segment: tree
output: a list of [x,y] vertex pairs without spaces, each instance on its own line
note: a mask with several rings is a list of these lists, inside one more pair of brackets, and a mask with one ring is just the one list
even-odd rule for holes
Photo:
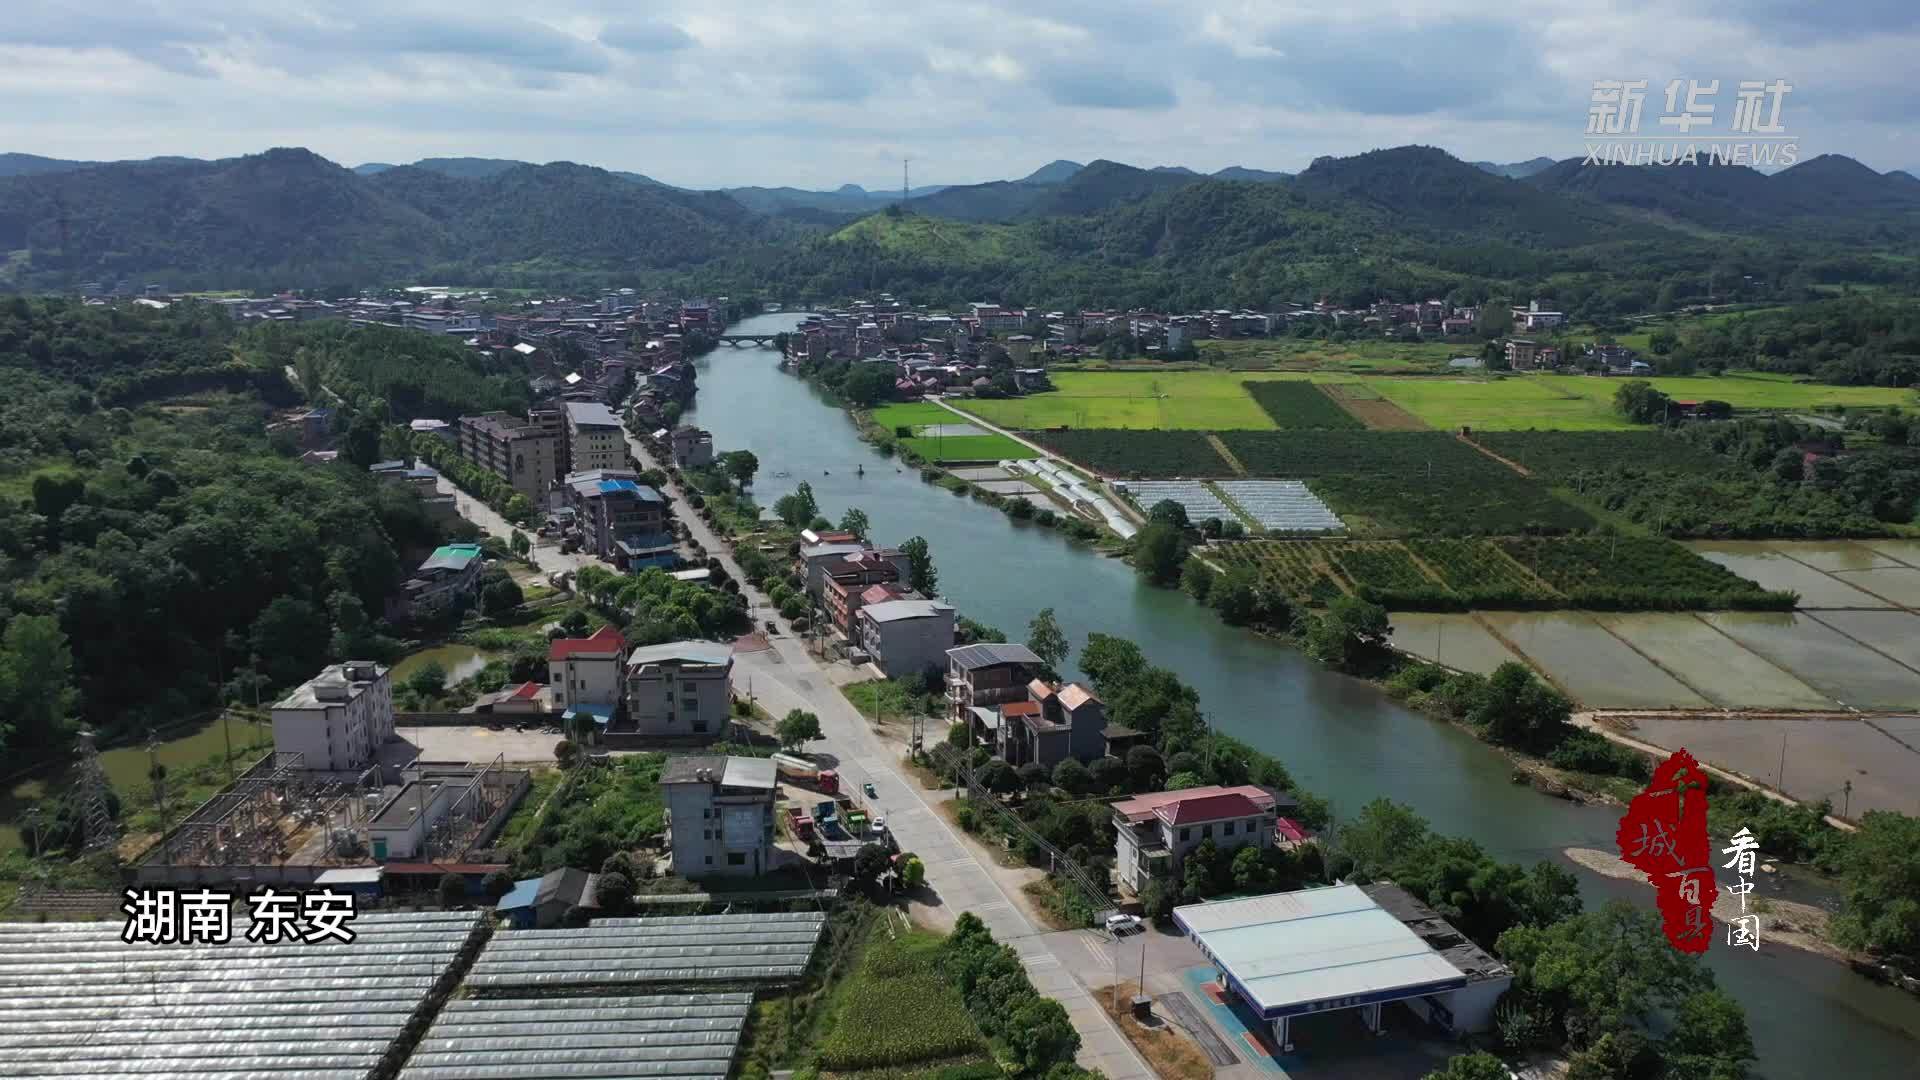
[[901,552],[907,557],[909,564],[909,589],[929,597],[936,595],[938,580],[937,570],[932,560],[928,543],[923,537],[914,536],[900,545]]
[[1231,863],[1231,872],[1235,889],[1244,892],[1257,892],[1270,888],[1272,883],[1272,872],[1264,857],[1262,849],[1254,846],[1240,848],[1235,854]]
[[1674,950],[1662,934],[1657,914],[1615,900],[1599,910],[1579,914],[1545,926],[1518,925],[1499,936],[1496,951],[1515,971],[1513,991],[1547,1013],[1546,1020],[1561,1037],[1587,1043],[1607,1032],[1645,1027],[1656,1014],[1676,1012],[1690,995],[1712,988],[1712,975],[1695,956]]
[[1020,782],[1016,770],[1004,760],[995,758],[977,771],[979,782],[991,792],[1005,794],[1019,790]]
[[1195,771],[1177,771],[1167,778],[1165,790],[1174,791],[1184,790],[1202,786],[1205,782],[1201,776]]
[[355,415],[347,431],[341,455],[360,469],[365,469],[379,461],[382,429],[382,421],[370,410],[363,410]]
[[[1254,621],[1261,614],[1262,594],[1257,572],[1248,566],[1236,565],[1213,579],[1208,590],[1207,601],[1226,623],[1230,625],[1245,625]],[[1198,561],[1190,560],[1190,566]]]
[[788,526],[797,529],[805,527],[819,515],[819,508],[809,482],[801,481],[793,493],[781,497],[774,503],[774,513]]
[[1681,1003],[1669,1035],[1660,1042],[1660,1056],[1666,1060],[1667,1075],[1705,1080],[1740,1080],[1747,1074],[1747,1064],[1757,1059],[1743,1007],[1719,989],[1707,989],[1690,994]]
[[517,492],[505,501],[500,514],[509,521],[518,524],[526,524],[534,515],[534,508],[532,502],[525,494]]
[[1178,904],[1178,894],[1161,878],[1152,878],[1142,889],[1140,895],[1143,910],[1147,918],[1162,925],[1171,919],[1173,910]]
[[524,532],[517,529],[511,533],[509,546],[512,553],[518,556],[525,557],[531,552],[531,542]]
[[481,597],[481,609],[487,616],[497,616],[518,608],[524,602],[524,595],[520,585],[508,575],[484,587]]
[[1075,794],[1083,794],[1091,788],[1091,774],[1085,765],[1074,757],[1063,758],[1056,766],[1052,774],[1053,784]]
[[1170,585],[1179,579],[1182,564],[1186,556],[1185,539],[1179,529],[1163,521],[1147,525],[1135,538],[1133,553],[1136,569],[1155,585]]
[[848,372],[840,388],[840,394],[856,407],[869,408],[892,395],[895,378],[895,366],[890,363],[857,362]]
[[790,750],[799,750],[807,742],[824,738],[819,719],[813,712],[793,708],[776,725],[776,735],[783,748]]
[[1152,746],[1137,745],[1130,748],[1126,754],[1125,763],[1129,781],[1136,790],[1148,791],[1156,789],[1165,775],[1165,763],[1159,752]]
[[889,854],[884,847],[876,844],[866,844],[859,849],[853,861],[851,876],[863,885],[870,886],[876,883],[889,867],[891,860]]
[[467,902],[468,896],[466,879],[460,874],[450,872],[443,875],[437,885],[437,899],[442,908],[453,908],[462,906]]
[[914,853],[904,853],[898,861],[903,887],[910,890],[920,888],[925,883],[925,863]]
[[1486,728],[1489,738],[1496,743],[1543,753],[1549,751],[1565,737],[1572,708],[1570,700],[1537,678],[1523,663],[1509,661],[1502,664],[1487,679],[1466,717],[1470,722]]
[[559,767],[563,769],[569,769],[578,764],[580,749],[578,745],[568,739],[562,739],[554,746],[554,756]]
[[850,508],[843,514],[839,524],[839,530],[852,534],[862,540],[867,539],[869,528],[869,520],[865,512],[858,508]]
[[595,883],[595,901],[602,912],[609,915],[619,915],[625,913],[631,906],[634,893],[633,881],[627,875],[617,872],[600,874]]
[[1080,1038],[1063,1006],[1055,999],[1030,996],[1007,1019],[1003,1037],[1023,1073],[1031,1074],[1045,1072],[1047,1066],[1055,1062],[1070,1061],[1080,1045]]
[[727,475],[731,477],[743,492],[750,487],[759,466],[758,458],[750,450],[734,450],[722,455],[720,463]]
[[66,637],[54,615],[15,615],[9,620],[0,641],[0,745],[31,752],[56,749],[64,743],[77,696],[72,684],[73,657]]
[[1483,1050],[1457,1055],[1449,1059],[1444,1067],[1427,1073],[1423,1080],[1508,1080],[1509,1071],[1499,1058]]
[[1842,912],[1833,922],[1836,939],[1845,946],[1885,954],[1920,955],[1920,819],[1892,811],[1876,810],[1865,813],[1841,860]]
[[445,692],[447,675],[446,669],[436,660],[428,660],[417,668],[408,678],[406,684],[409,690],[421,698],[437,698]]
[[482,881],[482,892],[490,903],[497,904],[516,884],[511,874],[504,870],[497,869],[487,873]]
[[1216,574],[1206,562],[1197,558],[1188,558],[1181,575],[1181,586],[1193,599],[1203,604],[1208,602],[1211,591],[1216,582]]
[[1430,828],[1426,820],[1404,805],[1380,797],[1365,805],[1354,819],[1339,830],[1336,843],[1338,851],[1353,861],[1357,873],[1363,876],[1384,874],[1430,837]]
[[1614,395],[1615,409],[1631,421],[1638,423],[1663,423],[1671,420],[1671,398],[1644,380],[1632,380],[1618,387]]
[[288,685],[296,683],[311,675],[324,659],[331,630],[327,616],[309,601],[282,594],[269,602],[254,621],[250,633],[250,650],[265,660],[265,672],[275,685]]
[[1070,652],[1070,643],[1057,622],[1054,608],[1047,607],[1040,610],[1029,622],[1028,647],[1052,670],[1057,672],[1064,663]]
[[1183,530],[1189,527],[1188,515],[1183,505],[1172,499],[1163,499],[1150,506],[1146,517],[1150,523],[1165,524]]
[[1316,659],[1344,671],[1353,672],[1365,669],[1381,656],[1392,631],[1385,608],[1351,596],[1340,596],[1331,601],[1325,613],[1309,622],[1304,643],[1306,651]]

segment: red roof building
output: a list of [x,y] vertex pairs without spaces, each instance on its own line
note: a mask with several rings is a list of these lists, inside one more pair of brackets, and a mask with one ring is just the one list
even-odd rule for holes
[[1270,848],[1277,842],[1276,814],[1281,800],[1272,792],[1252,784],[1229,787],[1211,785],[1175,791],[1154,792],[1113,803],[1116,837],[1116,870],[1123,885],[1137,894],[1152,878],[1181,875],[1185,856],[1205,842],[1226,854],[1243,847]]
[[609,624],[587,638],[559,638],[551,642],[549,654],[550,662],[564,661],[576,655],[588,654],[596,657],[620,654],[624,651],[625,643],[623,637],[617,628]]

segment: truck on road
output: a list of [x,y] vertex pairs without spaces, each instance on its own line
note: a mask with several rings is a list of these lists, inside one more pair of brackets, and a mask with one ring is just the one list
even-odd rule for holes
[[812,762],[797,756],[785,754],[775,754],[772,758],[780,778],[788,782],[808,787],[824,794],[834,795],[840,793],[839,778],[835,770],[823,768]]

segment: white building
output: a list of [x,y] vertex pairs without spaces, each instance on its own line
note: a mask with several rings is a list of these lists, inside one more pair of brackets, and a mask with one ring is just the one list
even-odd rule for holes
[[587,638],[559,638],[551,642],[549,653],[549,685],[553,710],[564,713],[581,710],[592,714],[604,724],[623,698],[626,649],[624,638],[615,627],[609,624]]
[[680,877],[757,876],[771,870],[777,783],[775,763],[770,759],[710,756],[687,756],[668,759],[661,780],[668,812],[673,869]]
[[1512,319],[1515,325],[1529,332],[1541,330],[1563,325],[1567,321],[1564,312],[1546,310],[1541,307],[1540,301],[1532,300],[1527,308],[1511,308]]
[[274,705],[271,711],[276,753],[301,753],[305,769],[317,771],[358,771],[374,763],[381,745],[396,735],[389,670],[366,660],[329,666]]
[[599,469],[621,469],[626,467],[627,460],[624,430],[620,421],[606,405],[596,402],[565,402],[565,424],[571,473]]
[[856,638],[860,647],[889,678],[911,678],[929,669],[942,670],[948,665],[947,651],[954,647],[956,615],[954,607],[938,601],[901,599],[865,605],[856,614]]
[[1220,984],[1239,997],[1249,1010],[1272,1025],[1273,1037],[1283,1053],[1293,1053],[1295,1037],[1310,1043],[1322,1038],[1344,1038],[1338,1027],[1309,1021],[1315,1014],[1355,1008],[1370,1031],[1381,1032],[1384,1008],[1403,1003],[1420,1018],[1455,1033],[1481,1032],[1492,1027],[1494,1004],[1512,982],[1511,971],[1398,886],[1386,884],[1344,885],[1176,907],[1173,920],[1214,966]]
[[1173,791],[1145,793],[1112,803],[1116,833],[1116,872],[1122,884],[1137,895],[1154,876],[1180,880],[1185,856],[1208,840],[1227,857],[1245,845],[1264,849],[1274,845],[1277,804],[1274,794],[1254,785],[1227,787],[1212,785]]
[[629,722],[643,735],[720,737],[726,730],[730,706],[731,646],[724,644],[700,641],[683,641],[633,649],[626,659],[626,697]]

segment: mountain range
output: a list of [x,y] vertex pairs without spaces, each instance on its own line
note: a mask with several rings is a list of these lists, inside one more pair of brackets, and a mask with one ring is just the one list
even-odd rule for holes
[[690,192],[642,176],[562,162],[538,165],[500,159],[446,158],[348,169],[299,148],[213,161],[174,158],[98,164],[9,155],[0,165],[0,288],[68,288],[83,281],[137,279],[176,288],[258,288],[432,280],[564,289],[651,280],[720,291],[785,290],[784,296],[827,296],[885,286],[919,296],[1158,304],[1185,297],[1211,306],[1232,295],[1251,303],[1323,288],[1433,294],[1453,289],[1591,291],[1625,279],[1683,279],[1749,256],[1755,278],[1786,279],[1789,258],[1823,282],[1851,272],[1896,273],[1920,233],[1920,180],[1829,154],[1770,175],[1737,166],[1599,167],[1566,160],[1514,180],[1504,173],[1535,162],[1489,168],[1422,146],[1317,159],[1297,176],[1234,168],[1207,177],[1178,167],[1140,168],[1109,161],[1050,163],[1019,180],[919,189],[902,209],[897,194],[848,185],[831,193],[779,187]]

